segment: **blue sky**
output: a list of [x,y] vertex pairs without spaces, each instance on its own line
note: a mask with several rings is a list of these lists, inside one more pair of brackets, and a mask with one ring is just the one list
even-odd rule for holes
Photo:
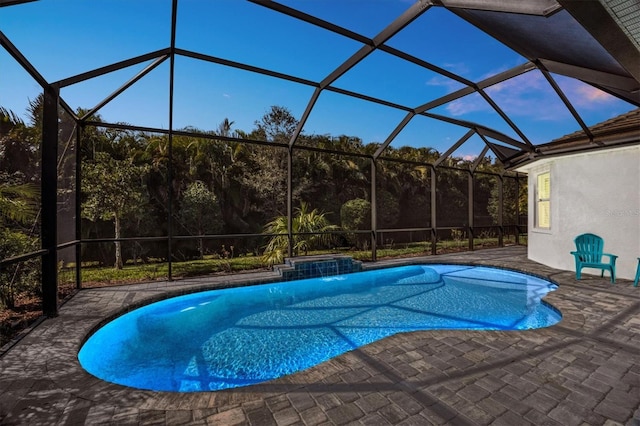
[[[15,44],[50,83],[121,60],[168,47],[171,0],[44,0],[0,9],[0,30]],[[245,63],[319,82],[360,48],[360,44],[251,3],[238,0],[179,0],[176,47]],[[237,129],[249,131],[271,105],[284,105],[299,119],[314,91],[311,87],[179,56],[175,62],[174,126],[215,129],[224,118],[229,118]],[[475,82],[525,62],[524,58],[442,8],[433,7],[387,43]],[[414,108],[462,87],[459,83],[377,50],[335,82],[335,86]],[[541,74],[536,70],[487,89],[488,93],[534,143],[541,143],[580,129]],[[366,142],[383,142],[405,116],[404,112],[324,90],[306,124],[304,133],[359,136]],[[282,3],[372,38],[412,4],[406,0],[282,0]],[[100,111],[105,121],[121,121],[144,126],[168,128],[168,60]],[[580,82],[560,76],[554,76],[588,126],[635,108]],[[0,48],[0,105],[21,115],[40,87]],[[392,145],[430,146],[442,151],[466,133],[466,129],[417,116],[394,141]],[[73,107],[90,108],[149,64],[145,63],[63,89],[60,95]],[[475,94],[431,110],[442,115],[482,123],[518,139],[515,133],[479,95]],[[465,143],[455,154],[472,159],[483,147],[477,136]]]

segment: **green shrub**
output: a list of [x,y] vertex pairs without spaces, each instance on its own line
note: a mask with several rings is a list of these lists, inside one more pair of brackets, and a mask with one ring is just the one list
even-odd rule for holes
[[[362,230],[371,228],[371,203],[364,199],[358,198],[347,201],[343,204],[340,210],[340,216],[342,228],[346,231]],[[364,244],[366,244],[368,236],[358,236],[358,234],[352,233],[345,234],[348,244],[359,249],[364,249]]]
[[[40,294],[40,269],[38,266],[38,260],[31,260],[8,266],[0,270],[0,305],[9,308],[14,308],[16,296],[21,293]],[[28,253],[34,250],[37,243],[37,239],[30,237],[23,233],[3,228],[0,232],[0,258],[5,259],[18,255]]]

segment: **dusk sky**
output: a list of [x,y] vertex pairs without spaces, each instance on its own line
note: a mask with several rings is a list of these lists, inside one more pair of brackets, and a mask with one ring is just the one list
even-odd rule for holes
[[[43,0],[0,9],[0,29],[47,80],[51,82],[170,46],[171,0]],[[362,46],[357,42],[251,3],[237,0],[179,0],[176,47],[247,64],[314,81],[322,80]],[[216,129],[225,118],[234,122],[233,128],[249,132],[271,105],[285,106],[299,119],[313,93],[312,87],[180,56],[175,61],[174,128],[192,126],[206,130]],[[443,8],[433,7],[386,43],[475,82],[527,62],[524,58]],[[414,108],[463,87],[460,83],[377,50],[336,81],[334,86]],[[580,129],[540,72],[535,70],[485,90],[533,143],[542,143]],[[406,115],[404,111],[359,100],[324,90],[303,129],[303,133],[359,136],[366,142],[383,142]],[[99,111],[104,120],[166,129],[169,125],[168,108],[169,60],[165,62]],[[408,0],[285,0],[281,3],[372,38],[412,4]],[[631,110],[635,107],[574,79],[553,75],[588,126]],[[0,105],[21,115],[41,88],[4,50],[0,49]],[[466,133],[468,129],[416,116],[393,142],[393,146],[430,146],[442,152]],[[73,108],[91,108],[149,64],[147,62],[62,89],[61,96]],[[477,93],[436,108],[430,112],[488,125],[519,140],[518,136]],[[475,135],[454,154],[472,159],[484,146]]]

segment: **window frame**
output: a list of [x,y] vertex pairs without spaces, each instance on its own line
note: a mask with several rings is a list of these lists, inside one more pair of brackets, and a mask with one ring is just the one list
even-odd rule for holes
[[550,170],[547,170],[536,174],[535,191],[535,203],[534,228],[546,231],[551,231],[551,174]]

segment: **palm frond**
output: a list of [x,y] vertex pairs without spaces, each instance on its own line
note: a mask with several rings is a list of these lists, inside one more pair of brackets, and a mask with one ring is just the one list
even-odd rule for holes
[[38,186],[33,184],[23,184],[21,185],[0,185],[0,217],[9,219],[23,224],[27,224],[35,218],[39,209],[40,192]]
[[[339,229],[339,227],[330,223],[325,214],[317,209],[309,210],[309,205],[305,202],[301,202],[300,206],[295,208],[292,220],[293,245],[292,248],[294,254],[304,253],[305,254],[310,250],[323,246],[330,245],[333,240],[333,236],[327,232]],[[272,237],[266,247],[263,256],[263,261],[271,266],[276,262],[282,262],[289,243],[288,236],[288,221],[286,216],[280,216],[275,218],[265,226],[263,234],[280,234]]]

